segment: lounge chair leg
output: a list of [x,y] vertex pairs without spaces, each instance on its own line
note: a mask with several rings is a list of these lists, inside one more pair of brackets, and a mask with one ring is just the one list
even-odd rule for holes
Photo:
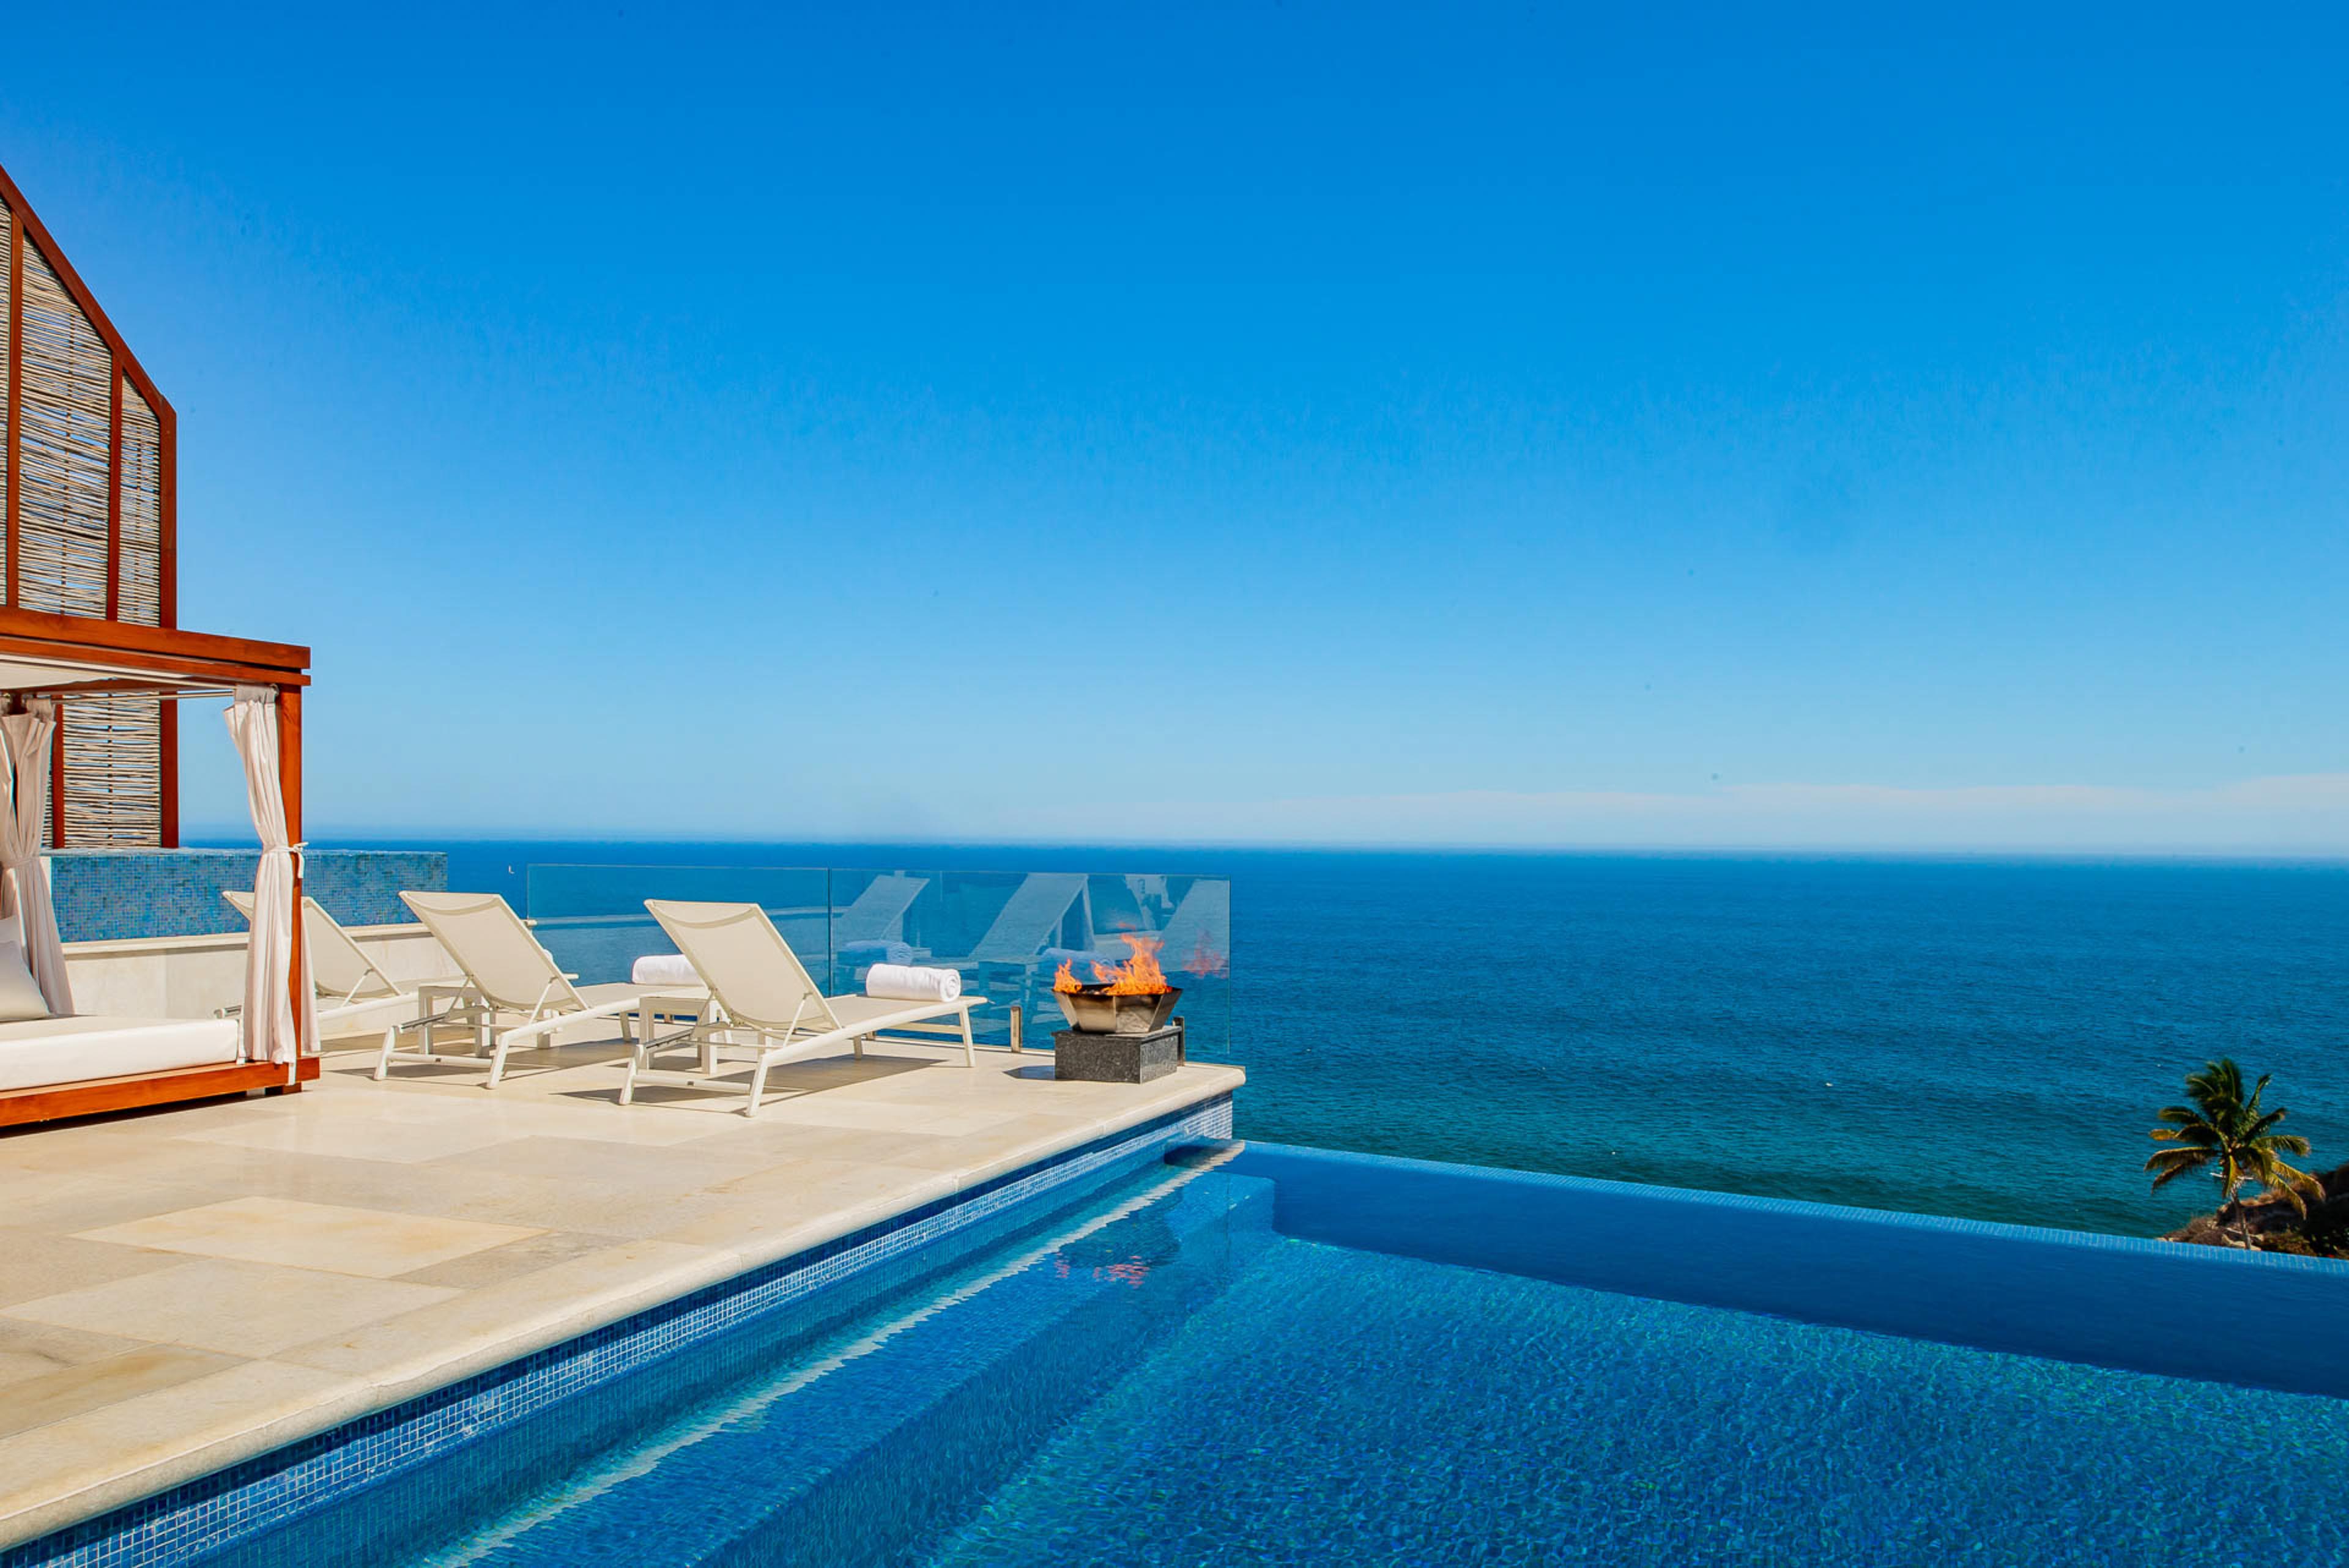
[[965,1056],[966,1068],[976,1068],[975,1052],[969,1010],[966,1007],[959,1012],[961,1036]]
[[864,1056],[866,1040],[866,1037],[859,1036],[853,1039],[852,1046],[854,1056],[861,1059]]
[[388,1026],[385,1030],[381,1050],[372,1076],[375,1081],[383,1081],[387,1078],[397,1039],[397,1026]]
[[761,1107],[770,1063],[762,1057],[756,1066],[750,1084],[749,1101],[744,1112],[746,1118],[756,1117]]
[[508,1047],[507,1036],[501,1032],[497,1037],[492,1060],[491,1070],[485,1088],[494,1090],[501,1082],[505,1064]]
[[646,1064],[647,1045],[650,1037],[647,1031],[647,1039],[639,1041],[632,1054],[618,1104],[627,1106],[633,1104],[633,1094],[638,1072]]

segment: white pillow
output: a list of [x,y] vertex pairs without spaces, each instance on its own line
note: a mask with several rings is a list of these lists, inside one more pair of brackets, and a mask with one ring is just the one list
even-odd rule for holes
[[51,1016],[47,1004],[27,966],[21,945],[15,942],[0,942],[0,1023],[42,1019]]
[[20,916],[15,913],[0,918],[0,944],[14,944],[21,950],[23,944],[21,930]]

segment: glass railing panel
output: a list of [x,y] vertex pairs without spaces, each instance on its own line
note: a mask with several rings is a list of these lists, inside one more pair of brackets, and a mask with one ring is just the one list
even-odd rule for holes
[[1012,1043],[1016,1008],[1023,1045],[1046,1051],[1066,1021],[1054,995],[1054,980],[1063,966],[1080,982],[1092,982],[1146,951],[1183,995],[1176,1005],[1191,1050],[1206,1059],[1229,1060],[1232,1042],[1231,884],[1225,877],[1165,873],[947,871],[919,867],[795,868],[566,864],[527,867],[525,913],[551,953],[585,983],[626,980],[637,956],[675,950],[643,906],[647,898],[758,903],[828,995],[860,993],[876,963],[953,968],[962,975],[965,993],[987,996],[990,1005],[973,1013],[974,1037],[987,1046]]
[[962,975],[966,992],[988,996],[990,1006],[973,1016],[983,1040],[1008,1043],[1015,1006],[1028,1047],[1050,1049],[1052,1031],[1067,1026],[1052,988],[1061,965],[1084,983],[1148,950],[1183,995],[1177,1004],[1191,1049],[1210,1059],[1228,1059],[1232,1028],[1230,882],[1227,878],[1157,873],[1010,872],[863,868],[833,871],[833,945],[828,956],[841,989],[860,990],[876,961],[954,968]]

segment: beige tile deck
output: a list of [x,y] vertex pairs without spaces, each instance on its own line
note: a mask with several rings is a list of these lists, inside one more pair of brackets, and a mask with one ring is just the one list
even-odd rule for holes
[[81,1233],[79,1240],[388,1279],[487,1249],[530,1238],[533,1229],[257,1196],[232,1200],[132,1221]]
[[762,1115],[746,1120],[740,1096],[653,1087],[630,1109],[616,1105],[620,1068],[591,1047],[533,1057],[492,1094],[474,1068],[413,1068],[378,1086],[359,1056],[331,1057],[322,1080],[302,1094],[0,1134],[0,1547],[27,1538],[483,1369],[1089,1140],[1233,1090],[1238,1070],[1199,1064],[1145,1087],[1054,1083],[1049,1057],[982,1050],[976,1072],[947,1050],[894,1045],[874,1053],[778,1068]]
[[8,1317],[64,1327],[76,1327],[148,1343],[178,1345],[231,1354],[266,1355],[305,1341],[324,1326],[349,1327],[435,1304],[451,1294],[449,1289],[359,1278],[320,1271],[206,1258],[88,1288],[16,1304],[4,1310]]

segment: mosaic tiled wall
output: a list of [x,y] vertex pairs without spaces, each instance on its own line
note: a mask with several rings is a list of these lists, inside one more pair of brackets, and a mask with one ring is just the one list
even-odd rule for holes
[[[62,941],[71,942],[243,933],[244,923],[221,895],[224,889],[251,890],[257,872],[259,851],[238,850],[55,851],[50,859],[53,894]],[[408,923],[411,918],[396,895],[401,890],[443,891],[447,884],[447,855],[438,851],[310,850],[304,856],[304,890],[345,926]]]

